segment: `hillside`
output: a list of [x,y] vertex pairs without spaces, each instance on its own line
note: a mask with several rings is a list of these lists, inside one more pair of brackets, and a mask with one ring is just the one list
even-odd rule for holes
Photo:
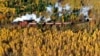
[[[34,13],[41,14],[45,16],[48,16],[48,12],[47,14],[45,8],[50,2],[53,6],[56,2],[56,0],[0,0],[0,56],[100,56],[100,36],[99,38],[100,34],[100,0],[61,0],[61,5],[63,6],[67,3],[71,6],[71,10],[80,9],[82,7],[82,3],[87,6],[92,6],[91,12],[89,16],[90,17],[94,19],[88,22],[82,22],[76,21],[80,18],[82,18],[82,17],[71,14],[69,17],[69,21],[74,22],[73,24],[63,25],[44,25],[46,26],[40,25],[28,26],[22,27],[19,25],[13,25],[12,23],[15,18],[24,14],[25,12],[26,14],[31,12]],[[59,18],[57,16],[53,15],[52,18],[54,18],[58,19]],[[56,21],[58,22],[60,20]],[[61,21],[60,21],[61,23],[63,22]],[[40,5],[42,4],[43,6]]]

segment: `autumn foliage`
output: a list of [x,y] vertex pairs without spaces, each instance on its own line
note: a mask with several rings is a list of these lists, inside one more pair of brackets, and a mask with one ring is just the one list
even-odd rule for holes
[[[9,25],[9,23],[11,23],[14,18],[17,11],[14,10],[16,9],[11,9],[10,11],[14,13],[9,19],[7,17],[3,17],[7,15],[6,14],[5,10],[7,9],[7,13],[9,10],[10,9],[9,7],[5,7],[3,3],[5,2],[1,3],[0,4],[0,9],[2,8],[3,10],[0,10],[0,12],[2,11],[3,13],[4,14],[0,14],[0,56],[100,56],[100,7],[100,1],[98,0],[82,0],[85,4],[85,5],[92,4],[94,6],[92,10],[92,14],[90,15],[93,19],[97,19],[89,22],[84,23],[80,23],[72,25],[68,25],[64,27],[60,26],[61,28],[59,29],[54,25],[50,27],[51,26],[47,26],[43,27],[48,29],[45,29],[45,30],[36,26],[28,27],[22,27],[13,25]],[[72,8],[76,7],[77,9],[81,7],[80,2],[81,0],[63,0],[62,4],[66,3],[65,2],[70,4],[72,7]],[[24,7],[23,2],[21,6],[24,8],[29,7],[27,4],[27,6],[25,5]],[[39,4],[38,0],[32,0],[37,4]],[[51,1],[53,3],[55,3],[56,0],[48,0]],[[9,0],[11,5],[13,4],[11,3],[15,1],[13,0],[11,1]],[[75,16],[71,15],[71,19],[72,18]],[[22,26],[25,24],[21,24]],[[23,23],[27,24],[26,22]],[[4,3],[7,4],[7,2]],[[17,0],[20,1],[22,0]],[[45,1],[47,0],[42,0]],[[17,3],[16,6],[18,5]],[[30,0],[26,0],[28,1]],[[20,2],[19,4],[21,4]],[[11,7],[13,7],[12,5]],[[30,3],[29,4],[30,6]],[[8,24],[5,24],[6,23]],[[1,0],[0,1],[1,2]]]
[[99,43],[100,37],[99,39],[100,34],[100,30],[96,29],[92,32],[88,32],[85,28],[83,31],[80,31],[76,32],[76,33],[71,30],[67,30],[63,31],[63,30],[58,31],[56,28],[52,28],[51,30],[47,30],[44,32],[41,31],[41,29],[36,29],[38,28],[29,27],[31,28],[25,28],[21,29],[23,28],[10,29],[2,28],[2,30],[0,30],[0,55],[3,56],[7,56],[5,55],[12,56],[67,56],[65,55],[70,56],[74,56],[72,55],[81,56],[100,56],[100,41]]

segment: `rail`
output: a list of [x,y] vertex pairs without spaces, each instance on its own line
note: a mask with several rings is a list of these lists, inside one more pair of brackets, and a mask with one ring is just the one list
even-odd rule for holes
[[[58,22],[54,23],[53,22],[51,23],[44,23],[47,25],[64,25],[71,24],[71,22],[66,22],[62,23]],[[29,25],[33,25],[40,24],[45,24],[43,23],[29,23]]]

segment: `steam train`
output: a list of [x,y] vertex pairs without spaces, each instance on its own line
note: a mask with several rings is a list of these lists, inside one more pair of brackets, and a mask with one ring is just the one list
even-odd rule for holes
[[[87,22],[91,20],[92,20],[89,16],[89,15],[91,12],[92,7],[90,6],[83,6],[82,8],[78,9],[76,9],[72,10],[70,5],[68,4],[66,4],[63,8],[63,5],[62,7],[60,3],[56,3],[54,6],[50,5],[49,4],[46,8],[46,12],[49,13],[48,17],[47,17],[43,15],[41,15],[41,12],[38,17],[37,14],[33,13],[28,13],[18,17],[15,18],[17,19],[14,19],[12,23],[15,24],[22,26],[31,25],[35,25],[39,24],[44,25],[59,25],[63,24],[64,25],[69,24],[73,24],[79,22]],[[68,18],[65,18],[60,21],[62,22],[56,22],[56,19],[62,18],[62,16],[69,15],[69,20],[70,18],[70,16],[73,14],[78,17],[81,17],[76,21],[69,21],[65,22],[64,20]],[[54,19],[53,20],[52,15],[55,14],[57,15],[53,15],[58,18]]]

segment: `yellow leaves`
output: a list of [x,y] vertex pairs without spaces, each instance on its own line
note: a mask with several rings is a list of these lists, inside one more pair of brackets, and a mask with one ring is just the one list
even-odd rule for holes
[[64,22],[64,16],[62,16],[62,22]]
[[[58,56],[62,55],[62,56],[66,54],[69,56],[71,56],[74,54],[70,51],[72,50],[76,50],[72,52],[76,52],[75,53],[74,55],[79,56],[81,55],[80,50],[84,55],[85,56],[86,54],[89,55],[87,54],[91,54],[95,55],[99,53],[100,52],[99,48],[100,50],[99,45],[100,47],[99,41],[100,31],[98,29],[94,30],[95,31],[91,34],[89,34],[89,33],[85,28],[84,31],[79,31],[75,33],[71,30],[59,31],[55,28],[50,30],[48,30],[44,32],[41,31],[41,29],[35,28],[29,27],[31,28],[26,28],[20,29],[22,28],[16,29],[11,30],[6,28],[1,28],[0,33],[1,33],[0,36],[0,46],[1,44],[0,51],[1,51],[0,54],[4,54],[3,53],[4,48],[6,50],[11,47],[13,49],[13,53],[18,53],[17,51],[21,49],[22,50],[24,51],[19,51],[23,53],[23,56],[27,56],[28,55],[33,56],[32,52],[33,53],[34,51],[34,55],[40,55],[38,56],[44,55],[48,56],[49,55],[56,55],[54,56],[58,55],[56,54],[59,53]],[[4,42],[1,41],[3,40],[8,41],[8,43]],[[94,51],[96,54],[93,54]]]
[[[15,8],[13,8],[5,7],[5,3],[4,5],[1,1],[0,6],[0,13],[1,11],[3,13],[2,18],[0,14],[0,22],[4,23],[4,22],[8,21],[6,20],[11,21],[13,20],[13,18],[11,18],[15,16]],[[8,20],[8,18],[6,17],[7,13],[7,12],[11,12],[12,14],[10,19]],[[2,20],[1,21],[1,19],[2,19]]]
[[4,7],[6,6],[2,3],[0,3],[0,7]]
[[70,37],[73,36],[73,32],[70,30],[64,32],[68,35],[66,36]]
[[39,0],[36,0],[35,4],[36,2],[37,6],[39,4]]
[[0,56],[3,56],[4,52],[4,48],[3,50],[2,46],[0,46]]
[[99,48],[97,43],[95,43],[95,48],[94,46],[95,50],[96,50],[100,49]]
[[[93,31],[89,32],[88,30],[84,29],[84,31],[81,31],[81,30],[75,33],[71,30],[64,30],[66,31],[60,30],[58,31],[56,28],[56,26],[53,26],[52,29],[47,30],[44,32],[40,31],[42,30],[37,28],[32,27],[26,28],[28,27],[24,28],[21,28],[20,26],[18,27],[16,28],[18,29],[11,29],[11,30],[4,27],[5,28],[0,28],[0,56],[3,56],[5,49],[7,52],[8,48],[11,48],[13,50],[12,54],[17,54],[22,53],[23,55],[24,56],[43,56],[41,55],[46,56],[65,56],[63,55],[68,56],[73,56],[73,54],[71,51],[74,50],[75,54],[74,55],[79,56],[81,56],[81,51],[84,55],[82,56],[86,56],[87,53],[87,56],[89,56],[89,54],[92,54],[94,55],[92,56],[98,56],[100,55],[96,55],[99,54],[100,50],[100,30],[98,28],[92,32]],[[81,0],[68,0],[70,1],[65,0],[64,2],[65,2],[69,3],[72,7],[73,10],[75,8],[78,9],[81,7],[80,2],[76,2]],[[3,12],[4,15],[9,11],[13,13],[14,14],[16,13],[14,8],[9,8],[5,7],[5,5],[1,3],[0,6],[0,11]],[[99,13],[100,11],[98,10],[100,10],[99,6],[100,2],[94,2],[93,4],[94,8],[92,9],[97,10],[96,13]],[[93,27],[97,28],[95,26],[95,22],[93,21],[91,21],[89,27],[91,27],[92,30],[92,26]],[[72,20],[76,20],[78,18],[73,14],[72,13],[71,18]],[[54,14],[52,17],[53,21],[54,20],[57,18]],[[39,0],[36,0],[35,3],[38,4]],[[50,2],[55,3],[56,0],[53,0]],[[84,0],[84,4],[86,1],[87,3],[92,1],[88,1]],[[0,15],[0,19],[4,17],[3,15]],[[64,18],[62,15],[62,22],[64,22]],[[36,15],[38,12],[39,11],[36,11]],[[14,18],[12,17],[10,20],[11,20]],[[43,15],[46,13],[44,12],[43,12],[44,14]],[[94,0],[92,0],[93,3]],[[93,17],[93,15],[90,16]],[[96,54],[93,54],[95,52]],[[37,55],[32,55],[35,54]],[[83,25],[82,27],[84,27]],[[74,26],[73,27],[74,29]],[[89,34],[90,33],[92,34]],[[3,42],[4,41],[6,42]]]

